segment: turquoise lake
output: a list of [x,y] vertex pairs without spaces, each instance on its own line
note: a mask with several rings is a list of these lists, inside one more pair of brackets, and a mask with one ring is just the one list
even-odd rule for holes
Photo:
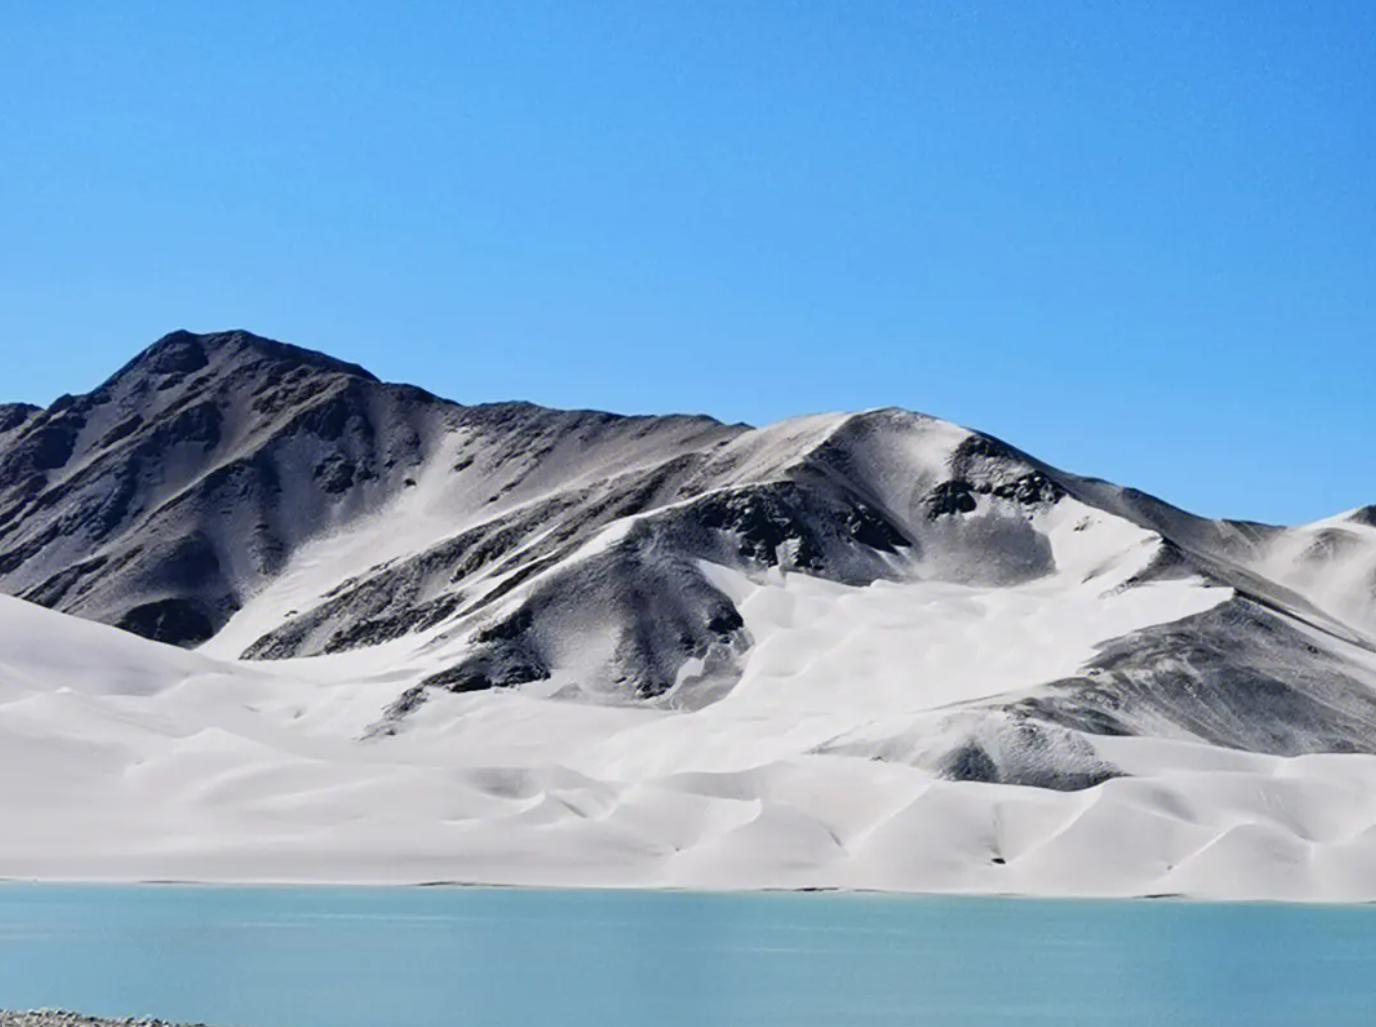
[[725,894],[467,889],[57,886],[0,884],[0,1008],[60,1007],[109,1015],[142,1013],[227,1027],[424,1027],[570,1025],[681,1027],[868,1024],[980,1025],[991,1024],[1376,1024],[1376,908],[1354,907],[913,897],[837,894]]

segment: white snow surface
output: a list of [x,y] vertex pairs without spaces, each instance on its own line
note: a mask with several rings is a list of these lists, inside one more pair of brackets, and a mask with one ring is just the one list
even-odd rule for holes
[[1376,756],[1266,757],[1175,739],[1088,736],[1096,755],[1128,773],[1079,792],[950,780],[933,773],[926,756],[973,729],[997,733],[999,715],[976,703],[1073,673],[1094,655],[1096,642],[1207,610],[1232,594],[1193,578],[1119,588],[1156,553],[1156,536],[1067,500],[1040,516],[1056,550],[1057,574],[1012,587],[981,588],[912,579],[857,588],[778,570],[756,580],[719,565],[703,569],[739,606],[754,642],[739,683],[709,705],[680,705],[678,688],[655,705],[595,705],[556,698],[561,675],[538,687],[458,695],[436,692],[394,736],[363,737],[398,691],[436,669],[440,658],[417,637],[338,656],[255,664],[176,649],[0,596],[0,876],[47,879],[417,883],[723,888],[810,887],[1054,895],[1151,895],[1338,900],[1376,899]]

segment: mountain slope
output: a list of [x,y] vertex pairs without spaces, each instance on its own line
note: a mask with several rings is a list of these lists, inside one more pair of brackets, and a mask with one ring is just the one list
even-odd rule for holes
[[361,368],[238,332],[202,337],[177,332],[164,338],[87,396],[64,397],[10,433],[0,463],[0,587],[55,608],[106,621],[154,638],[190,645],[209,638],[238,606],[242,590],[279,572],[298,540],[380,504],[416,463],[425,437],[439,430],[432,399],[417,390],[381,386]]
[[[403,492],[416,486],[422,467],[440,452],[456,469],[480,457],[490,468],[491,495],[466,489],[455,513],[487,503],[527,472],[541,444],[622,420],[599,414],[565,414],[518,404],[462,408],[408,386],[385,385],[354,365],[240,332],[196,336],[181,331],[163,338],[89,395],[62,398],[45,411],[11,407],[0,424],[14,424],[0,440],[0,588],[24,598],[175,644],[196,645],[216,633],[248,596],[278,575],[302,543],[385,509]],[[664,432],[667,437],[716,427],[704,419]]]
[[[1051,833],[1069,808],[1036,795],[1137,796],[1125,782],[1146,775],[1178,797],[1139,824],[1179,866],[1199,837],[1250,855],[1329,838],[1328,829],[1266,820],[1259,840],[1237,841],[1216,771],[1304,775],[1323,753],[1323,792],[1376,751],[1376,516],[1369,507],[1296,529],[1198,518],[1143,493],[1064,472],[985,434],[902,409],[803,417],[756,429],[697,417],[629,417],[511,403],[465,406],[377,379],[359,367],[242,332],[177,333],[160,340],[94,392],[39,408],[0,407],[0,590],[198,653],[124,640],[176,670],[147,696],[57,697],[64,664],[35,650],[7,670],[23,697],[0,712],[37,731],[25,708],[49,709],[55,738],[135,715],[183,732],[226,731],[235,738],[222,770],[256,779],[257,756],[322,761],[307,777],[364,788],[360,766],[404,766],[409,789],[429,774],[515,766],[545,782],[538,821],[565,822],[553,792],[573,787],[579,816],[620,820],[648,787],[653,826],[590,835],[648,874],[685,787],[699,815],[736,826],[686,843],[707,877],[679,868],[665,880],[729,882],[763,845],[770,883],[795,881],[782,870],[794,845],[819,845],[802,879],[932,885],[953,849],[910,873],[890,863],[915,837],[890,819],[898,805],[971,801],[971,818],[1029,816]],[[1151,870],[1126,852],[1106,890],[1220,888],[1234,857],[1203,871]],[[796,777],[824,790],[874,789],[863,829],[779,783]],[[521,873],[506,878],[480,859],[486,879],[560,881],[560,863],[528,838]],[[990,886],[1059,890],[1053,867],[1028,876],[1000,870]],[[1174,774],[1198,774],[1207,799],[1194,813]],[[716,790],[758,805],[738,824]],[[877,862],[856,853],[885,833],[898,832]],[[484,820],[481,846],[504,846],[507,828]],[[333,797],[328,810],[373,810],[370,800]],[[1299,890],[1313,896],[1338,887],[1322,875]],[[61,617],[31,625],[57,640]],[[252,804],[285,800],[254,785]],[[986,881],[966,865],[950,881]],[[204,759],[184,753],[192,778]]]

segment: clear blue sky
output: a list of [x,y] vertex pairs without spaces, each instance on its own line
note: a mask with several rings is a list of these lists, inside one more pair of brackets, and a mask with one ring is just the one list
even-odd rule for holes
[[901,404],[991,431],[1063,467],[1136,485],[1203,513],[1285,521],[1317,518],[1376,498],[1376,3],[943,3],[575,2],[491,4],[236,3],[225,4],[35,3],[8,5],[0,52],[0,398],[41,402],[92,386],[166,330],[241,327],[327,351],[466,402],[510,398],[629,411],[698,411],[758,423],[802,412]]

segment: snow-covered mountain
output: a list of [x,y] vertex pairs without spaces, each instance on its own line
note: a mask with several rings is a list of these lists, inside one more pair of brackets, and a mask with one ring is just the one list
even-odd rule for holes
[[0,875],[862,887],[1046,892],[1376,898],[1376,507],[1295,529],[1197,518],[1142,493],[1060,471],[989,436],[901,409],[804,417],[757,429],[698,417],[628,417],[510,403],[464,407],[313,352],[237,332],[201,336],[179,331],[160,340],[93,393],[38,407],[0,406],[0,589],[24,600],[0,601],[0,816],[19,829],[0,842]]

